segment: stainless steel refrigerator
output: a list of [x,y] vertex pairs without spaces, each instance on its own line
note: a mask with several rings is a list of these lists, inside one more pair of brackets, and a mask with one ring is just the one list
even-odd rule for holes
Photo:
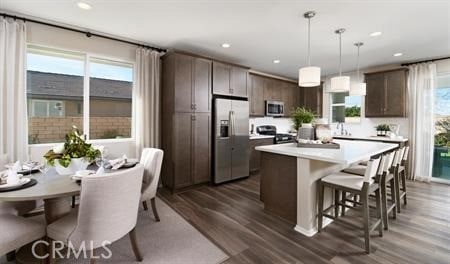
[[248,101],[230,99],[216,98],[214,101],[214,120],[215,124],[214,135],[215,140],[214,149],[214,183],[221,183],[249,176],[249,105]]

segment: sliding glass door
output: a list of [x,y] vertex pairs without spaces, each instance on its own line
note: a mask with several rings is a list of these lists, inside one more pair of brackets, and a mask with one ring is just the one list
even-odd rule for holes
[[436,180],[450,182],[450,74],[438,76],[437,81],[437,86],[435,92],[435,140],[434,147],[433,170],[432,175]]

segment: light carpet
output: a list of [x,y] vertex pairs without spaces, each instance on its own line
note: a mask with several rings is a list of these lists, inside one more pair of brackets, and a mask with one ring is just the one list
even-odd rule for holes
[[[156,203],[161,222],[155,222],[151,209],[147,211],[140,209],[136,230],[139,246],[144,259],[141,263],[170,264],[213,264],[220,263],[229,258],[224,252],[211,242],[178,214],[161,200],[157,199]],[[112,258],[107,260],[98,259],[96,263],[137,263],[133,253],[128,235],[110,246],[112,253]],[[89,263],[89,261],[84,259],[61,259],[56,263]],[[97,255],[106,252],[98,249]]]

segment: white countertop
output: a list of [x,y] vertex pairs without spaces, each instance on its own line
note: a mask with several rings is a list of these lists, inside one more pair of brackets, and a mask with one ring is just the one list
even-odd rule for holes
[[296,143],[290,143],[273,145],[261,146],[254,148],[259,151],[267,152],[284,155],[307,159],[317,160],[341,164],[348,165],[365,160],[367,160],[372,156],[397,148],[398,144],[364,141],[333,140],[340,145],[340,149],[301,148],[299,148]]
[[257,139],[265,139],[274,138],[274,136],[272,135],[263,135],[255,134],[251,134],[250,136],[249,134],[249,138],[250,140]]
[[333,138],[342,139],[346,139],[359,140],[357,139],[364,140],[378,141],[393,142],[406,142],[409,140],[406,138],[394,138],[379,136],[358,136],[334,135]]

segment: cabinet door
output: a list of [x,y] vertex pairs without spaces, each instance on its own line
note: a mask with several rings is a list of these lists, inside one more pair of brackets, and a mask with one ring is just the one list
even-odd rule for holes
[[279,82],[279,88],[281,91],[282,96],[282,100],[280,101],[284,102],[284,116],[289,117],[293,107],[293,100],[292,95],[293,97],[292,90],[287,82]]
[[260,151],[255,151],[255,147],[259,146],[270,145],[274,144],[273,139],[274,138],[269,138],[267,139],[256,139],[250,140],[249,144],[250,150],[249,149],[250,157],[250,172],[260,171],[261,162],[260,159],[261,156]]
[[323,92],[322,85],[314,87],[301,87],[302,106],[314,112],[318,117],[322,117],[322,112]]
[[193,82],[192,76],[193,64],[193,58],[190,56],[179,54],[177,54],[175,58],[175,69],[174,76],[175,80],[174,93],[174,104],[175,112],[193,112],[192,86]]
[[230,84],[231,68],[231,67],[232,66],[217,62],[213,62],[213,93],[215,94],[226,95],[230,95],[230,88],[231,88]]
[[250,115],[257,116],[264,116],[265,112],[264,91],[264,78],[256,75],[251,75],[251,98],[250,102],[251,104],[251,108]]
[[196,112],[211,112],[211,68],[212,62],[209,60],[197,58],[194,61],[194,94],[193,93],[194,99],[194,108]]
[[235,96],[244,97],[248,97],[248,91],[247,93],[248,84],[247,86],[248,78],[248,71],[247,69],[234,66],[232,66],[231,71],[231,94]]
[[380,117],[384,116],[385,100],[385,78],[384,73],[377,73],[373,74],[366,74],[366,85],[365,108],[365,117]]
[[406,114],[405,96],[406,92],[406,75],[404,70],[400,70],[398,71],[386,72],[385,74],[386,88],[385,93],[386,91],[385,99],[384,116],[391,117],[404,117]]
[[194,147],[193,156],[193,166],[194,164],[193,174],[194,184],[209,182],[211,178],[210,158],[211,132],[211,115],[208,113],[196,113],[193,122],[193,130],[194,132],[193,137],[194,141],[193,145]]
[[264,98],[265,100],[280,101],[282,100],[281,87],[280,89],[279,81],[276,80],[271,78],[265,78],[264,89]]
[[191,139],[192,139],[192,113],[175,113],[173,120],[173,132],[174,136],[173,149],[174,176],[174,188],[180,188],[188,186],[192,183],[192,179],[191,175],[192,171],[191,157],[192,145]]

